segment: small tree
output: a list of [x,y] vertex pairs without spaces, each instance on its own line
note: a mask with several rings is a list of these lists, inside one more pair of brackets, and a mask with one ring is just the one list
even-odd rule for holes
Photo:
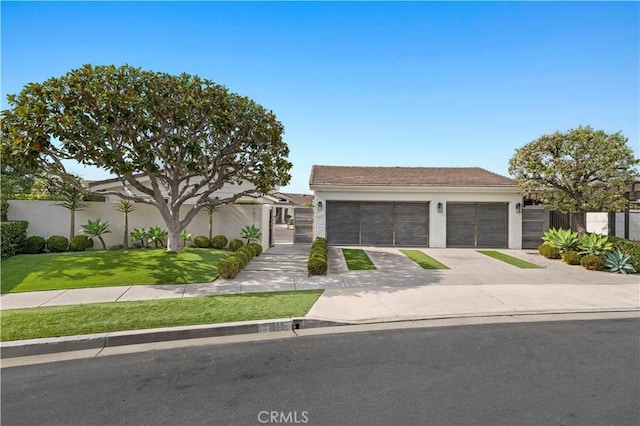
[[148,236],[148,231],[144,228],[134,228],[134,229],[130,234],[134,241],[139,241],[140,243],[140,247],[143,248],[146,246],[145,241],[147,240]]
[[114,208],[118,211],[123,213],[124,217],[124,225],[123,246],[126,250],[129,245],[129,241],[128,236],[129,238],[128,223],[128,214],[136,210],[135,209],[134,205],[131,201],[127,200],[121,200],[119,204]]
[[102,235],[111,232],[108,228],[109,226],[108,222],[101,222],[101,219],[98,219],[94,221],[88,220],[87,224],[82,226],[83,233],[89,237],[97,237],[101,243],[104,250],[106,250],[106,245]]
[[206,204],[204,208],[208,216],[208,236],[209,240],[211,240],[213,236],[213,215],[214,213],[217,209],[217,205],[212,202],[210,202]]
[[155,226],[149,228],[147,236],[149,243],[153,242],[156,248],[161,247],[164,243],[164,239],[167,237],[168,233],[167,231],[159,226]]
[[571,214],[575,217],[578,232],[581,236],[585,231],[585,212],[590,211],[618,211],[628,208],[629,203],[624,197],[625,185],[632,183],[637,176],[636,166],[640,163],[634,157],[631,149],[627,145],[628,139],[620,133],[607,134],[601,130],[596,131],[587,126],[573,129],[565,133],[557,131],[550,135],[545,135],[517,150],[509,163],[509,172],[527,197],[540,201],[549,209]]
[[71,240],[75,234],[75,215],[76,211],[82,211],[86,205],[84,201],[85,193],[77,187],[73,186],[65,186],[61,191],[63,198],[62,203],[56,204],[70,211],[70,235],[69,240]]
[[252,242],[259,242],[262,236],[261,230],[253,225],[249,226],[247,226],[241,230],[241,237],[246,239],[247,241],[247,245],[251,243]]

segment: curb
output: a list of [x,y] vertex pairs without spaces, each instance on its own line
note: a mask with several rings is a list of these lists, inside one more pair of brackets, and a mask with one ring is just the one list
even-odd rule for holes
[[339,322],[300,318],[291,318],[287,319],[263,320],[219,324],[176,327],[102,333],[52,338],[33,339],[3,342],[0,343],[0,359],[91,349],[99,349],[111,347],[178,340],[248,334],[257,334],[296,330],[302,328],[328,327],[349,324]]

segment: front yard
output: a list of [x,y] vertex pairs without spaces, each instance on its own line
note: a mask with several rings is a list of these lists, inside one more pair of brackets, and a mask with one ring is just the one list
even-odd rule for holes
[[162,249],[138,249],[55,253],[31,255],[18,255],[2,261],[1,276],[1,293],[5,293],[112,286],[200,283],[213,281],[218,275],[217,265],[222,260],[228,257],[231,253],[221,250],[187,248],[183,253],[166,252]]

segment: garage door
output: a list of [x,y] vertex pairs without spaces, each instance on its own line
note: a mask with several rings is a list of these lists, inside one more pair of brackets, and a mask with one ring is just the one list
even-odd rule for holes
[[326,222],[328,243],[332,245],[410,246],[428,246],[429,210],[429,203],[380,202],[327,201]]
[[479,247],[502,248],[508,247],[508,203],[447,203],[447,223],[446,227],[447,235],[446,241],[447,247]]

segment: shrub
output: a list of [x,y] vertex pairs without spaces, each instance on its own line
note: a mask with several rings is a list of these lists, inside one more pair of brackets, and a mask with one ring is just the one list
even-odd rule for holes
[[252,247],[253,247],[256,254],[254,255],[259,257],[263,250],[262,246],[258,243],[252,243],[248,245]]
[[256,242],[260,240],[262,236],[261,230],[253,225],[249,226],[247,226],[241,230],[241,237],[247,240],[247,244],[249,244],[253,242]]
[[307,265],[309,275],[325,275],[328,269],[327,253],[328,253],[327,241],[325,238],[317,237],[313,242],[311,248]]
[[244,245],[244,243],[239,239],[234,239],[229,242],[229,249],[234,252],[236,251]]
[[28,227],[28,221],[9,221],[0,223],[0,258],[3,260],[16,254],[18,250],[22,247],[26,238],[26,231]]
[[570,229],[559,229],[551,228],[544,233],[542,239],[546,244],[556,248],[562,253],[573,249],[577,246],[579,240],[578,237],[578,233]]
[[255,250],[247,246],[244,246],[237,250],[240,252],[244,252],[249,258],[250,261],[253,257],[255,257],[254,251]]
[[241,268],[244,268],[249,261],[249,256],[243,251],[242,251],[239,250],[234,253],[235,258],[236,257],[240,260],[241,264]]
[[44,238],[40,236],[31,236],[26,238],[22,246],[21,251],[28,254],[36,254],[44,252],[45,246],[46,246],[46,242]]
[[47,248],[50,252],[62,252],[66,251],[69,246],[69,241],[66,237],[57,235],[53,235],[48,238],[46,242]]
[[204,236],[198,236],[193,239],[194,246],[201,248],[205,248],[209,247],[209,241],[208,237]]
[[582,257],[578,252],[571,250],[569,250],[564,253],[562,257],[563,261],[570,265],[580,265],[580,262]]
[[620,251],[616,249],[615,251],[607,253],[605,257],[605,261],[604,266],[608,268],[611,272],[615,272],[624,274],[631,273],[636,273],[636,270],[633,265],[630,256],[625,254]]
[[244,249],[250,252],[251,253],[251,257],[256,257],[258,253],[257,248],[251,243],[242,248],[241,249],[241,250]]
[[599,256],[600,255],[607,251],[611,251],[613,248],[613,244],[609,242],[607,236],[594,233],[589,234],[585,234],[580,240],[578,247],[580,250],[580,254],[593,255]]
[[213,237],[212,237],[210,241],[210,246],[216,249],[222,249],[227,246],[228,241],[227,237],[223,235],[217,235]]
[[69,247],[70,251],[84,251],[94,246],[94,242],[91,238],[86,235],[76,235],[70,240]]
[[226,259],[218,263],[218,272],[221,277],[227,279],[232,279],[236,277],[239,273],[241,269],[241,262],[234,254]]
[[318,257],[311,257],[308,261],[308,271],[309,275],[325,275],[327,271],[328,267],[327,261]]
[[557,248],[545,243],[545,244],[540,245],[538,248],[539,253],[545,257],[551,259],[559,259],[560,257],[560,250]]
[[4,222],[8,221],[8,215],[9,203],[6,199],[2,198],[1,200],[0,198],[0,219],[3,223]]
[[624,254],[628,255],[633,265],[635,270],[640,270],[640,241],[636,241],[615,237],[609,237],[609,241],[611,241],[613,245],[613,249],[617,249]]
[[604,261],[601,257],[594,255],[587,255],[581,258],[580,264],[586,269],[591,270],[598,271],[602,269],[604,265]]

